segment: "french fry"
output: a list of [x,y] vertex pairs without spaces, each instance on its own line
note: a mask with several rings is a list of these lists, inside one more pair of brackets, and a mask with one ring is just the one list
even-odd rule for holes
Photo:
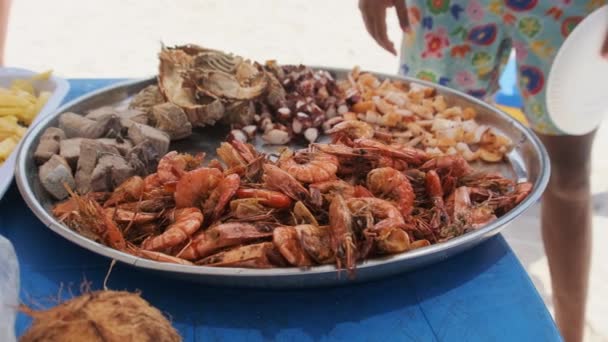
[[0,141],[0,163],[4,162],[9,156],[15,148],[17,146],[18,140],[12,137]]
[[0,117],[0,139],[5,139],[14,136],[22,137],[26,133],[26,128],[17,124],[16,120],[6,119],[12,117]]
[[3,116],[15,116],[15,117],[20,114],[19,113],[23,111],[23,108],[21,107],[0,107],[0,117]]
[[24,108],[28,106],[31,102],[27,99],[21,96],[16,95],[12,94],[6,94],[0,93],[0,107],[22,107]]
[[30,79],[34,81],[42,80],[44,81],[49,79],[52,74],[52,70],[48,70],[43,72],[42,72],[35,75]]
[[35,94],[35,90],[33,84],[28,80],[21,79],[17,79],[13,81],[11,85],[11,89],[24,91],[32,95],[33,97]]
[[28,79],[18,79],[14,80],[9,88],[0,88],[0,166],[8,157],[28,129],[22,125],[28,126],[33,122],[35,118],[42,109],[52,94],[46,90],[36,94],[34,82],[48,80],[51,75],[51,70],[37,74]]

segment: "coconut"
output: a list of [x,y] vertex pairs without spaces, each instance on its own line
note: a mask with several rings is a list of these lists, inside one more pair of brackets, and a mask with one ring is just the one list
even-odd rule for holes
[[95,291],[79,296],[47,310],[37,311],[24,307],[20,308],[34,319],[31,326],[19,340],[23,342],[32,341],[101,341],[110,342],[145,341],[181,341],[181,337],[159,310],[153,307],[137,294],[121,291]]

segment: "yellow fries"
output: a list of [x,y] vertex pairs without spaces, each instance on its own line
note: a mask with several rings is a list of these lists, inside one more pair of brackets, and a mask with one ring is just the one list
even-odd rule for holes
[[13,81],[9,88],[0,88],[0,165],[7,159],[25,133],[27,128],[38,114],[49,99],[51,93],[44,91],[37,94],[35,89],[34,82],[41,80],[47,80],[51,75],[51,71],[48,71],[35,75],[29,79],[17,79]]
[[0,143],[0,163],[2,163],[6,160],[13,150],[17,145],[18,141],[17,139],[11,137],[3,140]]

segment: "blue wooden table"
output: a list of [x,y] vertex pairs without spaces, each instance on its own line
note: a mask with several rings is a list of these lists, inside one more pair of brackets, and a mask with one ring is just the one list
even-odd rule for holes
[[[117,290],[141,291],[143,297],[168,315],[186,341],[264,341],[268,340],[301,341],[552,341],[561,340],[552,319],[524,269],[502,237],[498,235],[481,245],[450,260],[408,273],[382,280],[353,286],[302,290],[262,290],[215,288],[165,277],[118,264],[109,276],[108,287]],[[83,281],[89,281],[94,289],[100,289],[111,261],[70,243],[49,230],[30,212],[14,184],[0,202],[0,232],[14,244],[21,266],[21,300],[27,304],[53,305],[57,297],[69,298],[71,292],[77,294]],[[116,80],[72,80],[67,101]],[[17,333],[22,334],[30,322],[23,314],[17,320]]]

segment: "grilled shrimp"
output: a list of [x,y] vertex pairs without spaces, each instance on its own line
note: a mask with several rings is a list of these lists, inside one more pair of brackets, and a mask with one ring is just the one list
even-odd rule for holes
[[432,228],[436,229],[443,225],[447,224],[450,220],[446,210],[445,204],[443,198],[444,193],[442,188],[441,181],[438,175],[434,170],[429,170],[426,174],[425,182],[426,190],[431,200],[432,205],[432,209],[433,215],[430,221]]
[[[273,209],[266,206],[262,204],[260,199],[256,198],[241,198],[230,201],[230,212],[232,217],[237,220],[247,221],[252,222],[250,221],[266,220],[270,218],[272,214]],[[292,200],[288,198],[290,202]]]
[[409,215],[413,209],[415,196],[413,189],[407,177],[397,170],[389,167],[375,169],[368,173],[367,178],[367,188],[377,197],[385,199],[394,202],[400,210],[403,216]]
[[339,138],[345,137],[354,140],[360,138],[371,139],[374,135],[374,128],[370,125],[362,121],[354,120],[347,120],[339,123],[334,126],[330,129],[325,132],[333,136],[334,141],[342,140]]
[[428,158],[428,154],[422,150],[406,146],[396,145],[388,145],[376,140],[362,138],[354,141],[355,147],[363,148],[370,152],[376,152],[390,158],[403,160],[409,164],[416,165],[424,163]]
[[272,232],[259,229],[254,225],[245,223],[223,223],[209,228],[194,237],[193,241],[180,253],[177,256],[187,260],[196,260],[206,257],[223,248],[229,247],[251,242],[257,240],[272,237]]
[[222,142],[219,148],[215,149],[218,156],[227,166],[229,168],[245,167],[247,163],[241,154],[236,150],[232,144],[226,142]]
[[200,168],[195,170],[187,172],[181,177],[177,183],[174,195],[177,208],[195,207],[203,203],[210,195],[212,190],[219,184],[222,179],[222,174],[219,170],[210,168]]
[[232,267],[255,268],[264,268],[283,267],[288,265],[282,256],[277,250],[275,245],[271,242],[264,242],[260,243],[241,246],[215,254],[199,261],[195,264],[219,267]]
[[158,214],[155,213],[139,212],[118,208],[110,207],[105,209],[106,215],[107,215],[117,222],[132,222],[136,224],[141,224],[150,222],[155,220],[158,218]]
[[453,202],[450,206],[453,213],[452,221],[447,225],[442,227],[439,233],[440,241],[444,241],[462,234],[470,230],[479,228],[495,220],[494,210],[493,206],[488,203],[480,205],[473,206],[470,197],[470,188],[462,186],[456,189],[453,195],[449,196],[448,200]]
[[492,206],[496,211],[503,213],[508,211],[514,208],[518,204],[526,198],[532,190],[533,186],[532,183],[527,182],[523,182],[515,185],[514,189],[504,195],[493,198],[490,197],[485,203]]
[[299,201],[294,205],[293,214],[296,223],[301,224],[310,224],[318,226],[318,221],[308,208],[303,202]]
[[280,156],[278,163],[278,166],[299,181],[305,183],[312,183],[325,181],[334,178],[338,169],[338,159],[332,155],[319,152],[299,152],[295,154],[287,148]]
[[394,254],[406,251],[410,248],[410,238],[407,232],[404,222],[398,219],[386,219],[381,221],[372,227],[363,232],[370,242],[373,238],[373,243],[377,253],[382,254]]
[[276,247],[289,264],[300,267],[312,266],[312,261],[302,246],[295,227],[289,226],[282,226],[274,229],[273,234],[273,242]]
[[426,162],[419,168],[424,171],[435,170],[441,174],[447,174],[459,178],[471,173],[473,170],[469,164],[462,156],[456,155],[449,155],[437,157]]
[[219,158],[230,168],[241,167],[253,162],[258,159],[260,155],[253,146],[234,139],[229,142],[225,142],[221,143],[219,148],[216,149],[216,152]]
[[332,250],[336,256],[336,265],[338,269],[342,269],[343,265],[345,266],[351,276],[354,276],[355,262],[357,259],[357,247],[355,243],[355,237],[352,228],[352,215],[343,197],[339,195],[335,195],[330,203],[329,212],[330,230]]
[[163,233],[157,236],[151,237],[143,241],[141,245],[143,249],[156,251],[163,250],[176,246],[185,241],[197,231],[199,230],[203,221],[203,215],[199,209],[195,208],[183,208],[179,209],[174,209],[169,216],[171,223]]
[[109,246],[120,251],[124,251],[126,247],[126,241],[121,230],[110,216],[108,216],[102,206],[94,200],[86,196],[81,196],[68,189],[70,196],[74,199],[76,206],[76,213],[69,218],[69,225],[78,229],[90,231],[88,233],[89,237],[91,233]]
[[278,167],[271,164],[264,164],[264,175],[263,177],[265,185],[270,189],[279,191],[284,194],[295,200],[300,200],[305,201],[310,198],[310,194],[301,183],[288,173]]
[[211,222],[212,222],[219,218],[229,202],[236,193],[240,185],[240,176],[236,174],[231,174],[222,179],[216,187],[214,188],[206,202],[204,203],[203,210],[206,216],[210,217]]
[[112,193],[109,199],[104,203],[104,207],[116,206],[116,205],[121,203],[139,200],[143,195],[145,188],[145,184],[144,179],[138,176],[133,176],[125,181],[116,188]]
[[169,207],[174,207],[174,200],[173,196],[164,196],[160,197],[148,199],[144,199],[140,201],[128,202],[119,204],[115,207],[117,208],[133,212],[138,211],[152,213],[160,212],[164,210]]
[[202,163],[205,156],[204,154],[199,154],[195,156],[188,154],[180,154],[175,151],[171,151],[161,158],[158,164],[157,170],[158,178],[161,184],[175,182],[179,180],[184,173],[190,170],[198,168]]
[[[340,179],[326,181],[310,184],[309,187],[310,191],[313,198],[314,199],[320,196],[324,196],[329,203],[335,194],[339,194],[346,198],[350,198],[355,196],[355,187],[352,185]],[[315,203],[320,206],[323,203]],[[312,202],[320,201],[318,199]],[[322,197],[320,200],[322,201]]]
[[158,173],[152,173],[144,178],[144,192],[147,193],[154,191],[154,190],[162,187],[162,184],[158,175]]
[[309,257],[310,257],[319,264],[330,264],[335,262],[335,255],[333,251],[331,230],[329,226],[319,226],[308,224],[294,226],[298,237],[298,238],[302,247]]
[[409,238],[406,243],[405,236],[407,233],[397,231],[405,228],[404,218],[396,206],[385,200],[377,198],[370,197],[368,198],[351,198],[346,201],[347,206],[354,217],[361,217],[366,218],[368,222],[364,223],[363,234],[365,238],[360,252],[363,257],[367,256],[374,245],[379,253],[392,253],[399,249],[406,250],[408,245]]
[[161,252],[145,250],[131,245],[127,247],[127,252],[133,255],[144,258],[160,262],[172,263],[184,265],[194,265],[192,262],[170,255]]
[[268,206],[268,207],[281,209],[291,207],[292,201],[290,197],[280,192],[269,190],[249,188],[241,188],[236,191],[236,198],[254,198],[259,199],[259,203]]

